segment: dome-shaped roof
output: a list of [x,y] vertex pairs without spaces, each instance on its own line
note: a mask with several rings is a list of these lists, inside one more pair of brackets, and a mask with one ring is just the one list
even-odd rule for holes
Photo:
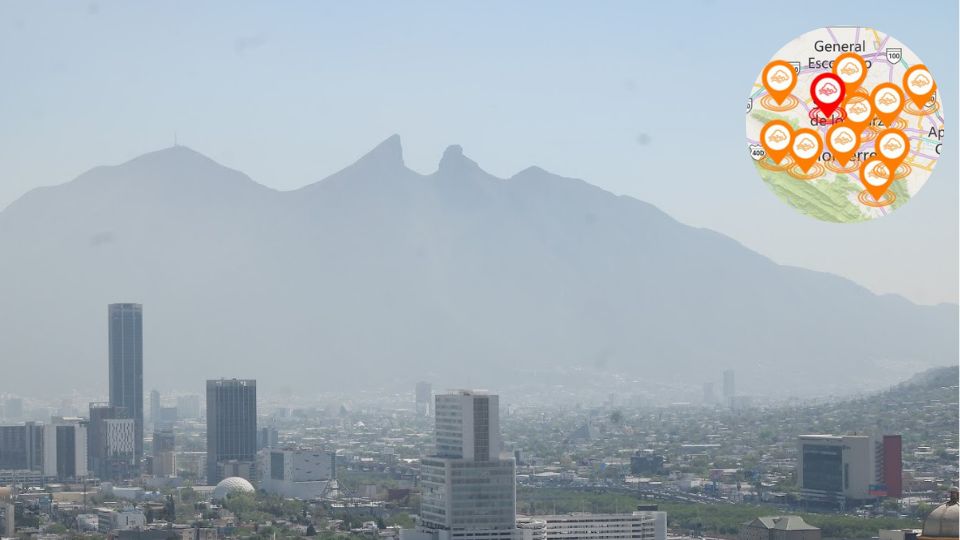
[[215,488],[213,492],[212,499],[217,500],[224,500],[230,494],[240,492],[245,492],[252,493],[256,491],[250,482],[243,478],[239,477],[229,477],[220,481]]
[[946,503],[939,506],[930,513],[924,522],[922,534],[923,537],[946,538],[956,538],[960,537],[960,505],[958,503],[957,491],[955,487],[951,492],[950,500]]

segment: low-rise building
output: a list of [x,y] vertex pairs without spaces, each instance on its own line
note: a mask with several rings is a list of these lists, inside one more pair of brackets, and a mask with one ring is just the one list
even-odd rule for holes
[[585,513],[581,512],[557,515],[521,516],[516,520],[521,540],[666,540],[667,516],[665,511],[636,511],[631,513]]
[[216,528],[210,527],[195,527],[181,530],[181,540],[217,540],[218,536]]
[[266,449],[260,452],[260,488],[267,492],[285,497],[309,500],[322,498],[336,488],[336,454],[318,449],[305,449]]
[[821,540],[821,530],[807,523],[799,516],[788,516],[769,516],[759,517],[743,525],[740,530],[739,540]]
[[916,540],[920,532],[919,530],[907,529],[899,529],[897,530],[879,530],[878,540]]
[[140,510],[132,507],[118,508],[104,508],[97,508],[98,524],[98,528],[101,533],[107,533],[117,530],[128,530],[141,529],[145,527],[146,521],[144,513]]

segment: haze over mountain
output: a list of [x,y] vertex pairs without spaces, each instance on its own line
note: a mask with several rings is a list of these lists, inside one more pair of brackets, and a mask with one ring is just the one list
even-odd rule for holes
[[898,296],[879,296],[838,276],[778,265],[719,233],[685,226],[651,205],[533,167],[504,180],[488,175],[457,146],[447,148],[435,173],[424,176],[404,167],[399,137],[393,135],[351,166],[323,180],[295,191],[276,192],[181,145],[147,154],[121,165],[95,168],[65,184],[33,190],[0,213],[0,358],[4,367],[0,392],[106,388],[106,305],[111,302],[144,303],[145,387],[201,390],[205,377],[256,377],[264,388],[314,389],[346,388],[428,377],[490,387],[562,367],[581,366],[653,379],[717,380],[722,369],[736,368],[740,393],[775,396],[786,385],[802,393],[884,386],[926,367],[955,363],[957,356],[958,306],[917,306]]

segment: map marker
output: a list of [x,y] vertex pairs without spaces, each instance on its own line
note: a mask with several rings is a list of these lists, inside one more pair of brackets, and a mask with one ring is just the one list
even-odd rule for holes
[[795,131],[792,144],[790,146],[790,151],[795,160],[803,172],[807,173],[820,156],[822,149],[822,143],[818,132],[809,128],[802,128]]
[[797,84],[797,74],[791,64],[785,61],[779,60],[774,60],[767,64],[764,69],[761,77],[764,87],[773,98],[778,105],[782,105]]
[[[754,63],[754,71],[746,83],[745,147],[737,151],[754,168],[765,187],[794,211],[826,222],[849,223],[883,218],[909,203],[936,175],[944,144],[949,145],[949,122],[952,116],[943,112],[949,103],[943,74],[937,72],[937,66],[896,38],[870,27],[859,25],[818,28],[787,41]],[[788,61],[796,76],[796,85],[779,106],[767,87],[783,91],[794,77],[779,60]],[[738,102],[730,102],[731,116],[743,111]],[[774,70],[782,67],[782,81],[771,80]],[[817,134],[807,134],[800,128],[812,128]],[[829,82],[834,88],[818,94]],[[814,80],[824,73],[817,86],[811,87]],[[840,82],[843,86],[844,97],[839,98]],[[871,162],[860,172],[865,159]]]
[[772,120],[764,125],[760,134],[760,141],[766,153],[776,164],[780,164],[789,151],[790,145],[793,138],[793,130],[789,124],[781,120]]
[[856,96],[847,101],[843,106],[846,116],[843,124],[854,130],[859,136],[864,130],[873,120],[875,116],[873,107],[870,100],[861,96]]
[[826,144],[831,153],[836,161],[841,167],[845,166],[856,152],[860,144],[860,135],[853,129],[845,124],[835,124],[827,131],[826,138]]
[[892,178],[885,178],[874,173],[879,158],[874,157],[867,160],[863,161],[860,167],[860,180],[867,191],[873,197],[875,201],[879,202],[892,183]]
[[908,68],[903,77],[903,87],[906,93],[921,111],[929,101],[936,89],[936,84],[932,76],[923,64],[918,64]]
[[879,158],[883,163],[887,169],[889,178],[893,181],[897,169],[909,153],[909,140],[904,132],[898,129],[887,129],[878,133],[875,143],[875,150]]
[[902,92],[898,86],[888,82],[877,85],[871,93],[871,102],[877,115],[885,127],[890,127],[894,120],[898,117],[904,106],[904,97]]
[[851,52],[846,52],[838,56],[833,63],[833,73],[843,81],[846,86],[846,93],[851,96],[860,86],[867,76],[867,66],[865,61],[859,54]]
[[836,74],[830,73],[822,73],[812,80],[810,91],[811,97],[823,114],[825,118],[830,118],[835,110],[839,107],[843,100],[846,93],[845,84]]

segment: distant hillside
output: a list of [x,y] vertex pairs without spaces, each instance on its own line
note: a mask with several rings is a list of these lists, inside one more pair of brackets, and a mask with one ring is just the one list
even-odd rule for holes
[[183,146],[158,151],[117,166],[95,167],[69,183],[33,190],[0,213],[0,358],[5,359],[0,391],[61,391],[68,388],[106,389],[106,304],[119,301],[144,303],[146,387],[200,390],[205,377],[256,377],[264,393],[354,388],[389,382],[405,385],[426,376],[463,386],[498,387],[524,373],[548,372],[559,366],[597,367],[647,379],[671,380],[708,370],[737,369],[737,386],[754,395],[779,394],[783,384],[795,391],[840,392],[886,386],[918,370],[957,361],[958,306],[918,306],[898,296],[879,296],[841,277],[776,264],[717,232],[685,226],[649,204],[532,167],[506,179],[492,177],[454,145],[446,150],[436,172],[424,176],[405,167],[398,137],[391,137],[352,165],[326,179],[296,191],[276,192]]
[[[891,389],[890,392],[911,393],[918,391],[952,388],[956,389],[960,381],[960,366],[955,366],[957,365],[933,368],[917,374],[900,384]],[[952,397],[956,398],[956,391]]]
[[880,391],[873,392],[857,397],[798,407],[779,407],[759,413],[760,417],[757,421],[769,425],[778,425],[781,431],[780,436],[787,440],[800,433],[828,433],[832,434],[876,432],[890,434],[902,434],[906,451],[918,445],[931,445],[940,450],[958,447],[958,426],[960,426],[958,381],[960,366],[934,368],[915,375],[903,382]]

